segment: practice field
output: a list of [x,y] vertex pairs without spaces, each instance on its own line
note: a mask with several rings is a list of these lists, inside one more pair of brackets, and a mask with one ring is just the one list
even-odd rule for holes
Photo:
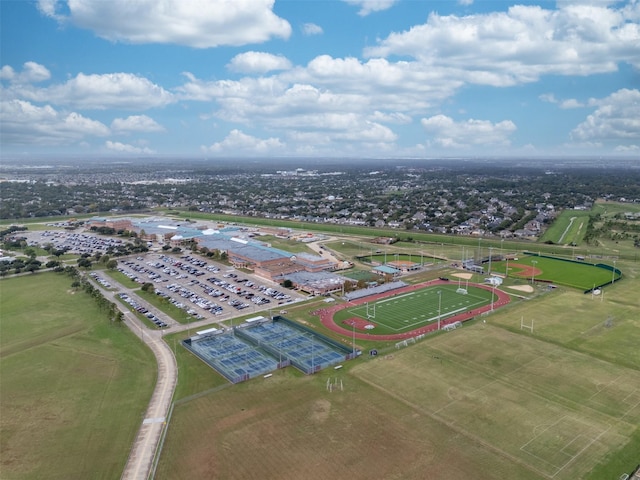
[[509,296],[502,291],[485,286],[461,284],[454,282],[437,280],[426,283],[404,287],[397,290],[363,298],[349,303],[337,305],[317,311],[323,325],[343,335],[353,335],[360,339],[375,340],[398,340],[420,335],[444,326],[449,323],[466,320],[482,313],[501,306],[509,302]]
[[462,438],[479,440],[508,460],[522,465],[542,478],[567,479],[583,478],[610,452],[621,448],[630,441],[633,432],[640,421],[640,372],[611,364],[561,347],[487,325],[443,335],[389,357],[356,366],[352,373],[381,391],[396,396],[430,418],[452,427]]
[[[507,478],[522,480],[541,480],[540,476],[505,458],[482,443],[460,435],[452,428],[423,414],[419,409],[350,375],[346,366],[338,371],[330,369],[312,376],[303,376],[294,369],[280,370],[268,379],[259,378],[205,395],[199,395],[176,404],[156,474],[156,480],[185,479],[231,480],[262,479],[299,480],[353,479],[456,480],[462,479],[503,480]],[[328,383],[335,386],[331,392],[327,387]]]

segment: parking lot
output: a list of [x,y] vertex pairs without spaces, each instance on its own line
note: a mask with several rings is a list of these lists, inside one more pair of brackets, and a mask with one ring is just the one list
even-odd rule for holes
[[232,268],[189,255],[176,256],[164,254],[147,254],[131,259],[119,261],[118,270],[132,280],[140,284],[150,282],[154,284],[156,294],[166,299],[175,306],[184,310],[196,320],[223,318],[229,318],[242,314],[270,308],[277,308],[303,298],[295,292],[284,291],[278,286],[252,275],[240,272]]
[[[118,259],[118,270],[132,280],[139,284],[150,282],[154,284],[156,294],[164,298],[177,307],[184,310],[195,320],[232,318],[243,314],[272,308],[279,309],[284,305],[305,298],[297,292],[283,289],[275,283],[198,256],[158,253],[147,253],[136,257]],[[123,240],[90,233],[82,233],[57,230],[23,232],[31,246],[49,244],[68,253],[87,254],[104,253],[123,244]],[[170,327],[153,312],[153,307],[132,294],[119,297],[161,328]],[[96,282],[106,288],[112,288],[105,276],[94,272],[90,274]]]
[[20,236],[25,236],[28,246],[42,246],[46,244],[50,244],[57,250],[61,250],[67,253],[78,254],[88,254],[92,255],[98,252],[102,254],[106,253],[110,249],[116,249],[126,244],[122,239],[102,236],[89,233],[82,233],[57,230],[46,230],[44,231],[33,231],[19,232]]

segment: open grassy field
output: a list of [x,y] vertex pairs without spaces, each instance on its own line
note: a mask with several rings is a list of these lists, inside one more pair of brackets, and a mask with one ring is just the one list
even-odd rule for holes
[[424,414],[455,429],[461,436],[481,442],[510,461],[522,465],[544,478],[569,479],[582,478],[613,449],[619,449],[629,442],[632,433],[640,422],[640,371],[615,365],[523,335],[486,325],[477,324],[464,332],[458,331],[432,339],[393,357],[360,365],[352,370],[353,374],[381,391],[399,398]]
[[564,210],[555,220],[550,228],[548,228],[539,240],[541,242],[551,242],[562,245],[581,244],[589,221],[590,212],[582,210]]
[[126,327],[111,324],[88,295],[71,291],[68,277],[51,272],[0,280],[0,370],[0,471],[3,479],[64,479],[75,478],[112,479],[120,476],[151,394],[155,379],[155,362],[153,356]]
[[[523,480],[540,478],[520,465],[505,461],[498,453],[477,442],[459,435],[454,429],[432,418],[393,395],[389,395],[348,374],[324,373],[305,378],[290,368],[266,380],[262,378],[219,391],[176,405],[155,479],[191,478],[224,479],[274,478],[286,480],[342,478],[415,479],[433,478],[444,479],[474,478],[491,479],[517,478]],[[325,386],[330,374],[332,382],[343,385],[330,393]]]
[[339,311],[334,317],[337,323],[352,317],[358,317],[365,320],[370,319],[376,326],[375,331],[370,332],[377,334],[394,334],[413,330],[430,323],[437,322],[438,318],[444,320],[454,315],[490,304],[493,295],[491,291],[471,286],[469,286],[467,295],[462,295],[456,292],[458,285],[452,282],[451,284],[433,286],[414,291],[396,295],[363,305],[355,306]]

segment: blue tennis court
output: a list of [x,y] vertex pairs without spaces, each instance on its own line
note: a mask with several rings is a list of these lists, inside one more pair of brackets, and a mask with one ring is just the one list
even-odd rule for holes
[[246,323],[236,327],[230,332],[215,332],[193,336],[181,342],[184,346],[234,384],[292,364],[306,374],[311,374],[329,366],[334,365],[354,357],[357,353],[332,340],[282,317],[258,323]]

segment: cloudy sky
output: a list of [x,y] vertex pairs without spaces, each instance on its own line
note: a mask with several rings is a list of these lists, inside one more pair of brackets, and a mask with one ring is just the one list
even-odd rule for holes
[[335,157],[438,157],[567,155],[640,156],[640,0],[560,0],[556,1],[432,0],[61,0],[20,1],[1,0],[1,154],[45,153],[93,155],[180,155],[198,157],[330,156]]

